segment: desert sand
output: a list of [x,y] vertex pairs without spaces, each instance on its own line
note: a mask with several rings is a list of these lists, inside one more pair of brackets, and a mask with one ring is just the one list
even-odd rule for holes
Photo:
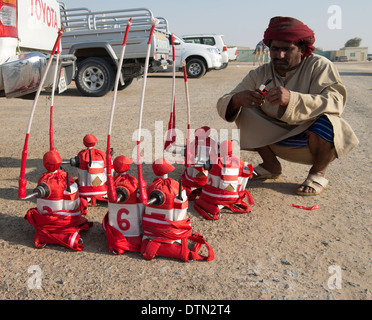
[[[1,135],[0,180],[0,300],[137,300],[145,302],[149,300],[222,300],[226,302],[240,300],[370,300],[372,296],[371,224],[372,190],[371,140],[372,62],[356,63],[337,63],[343,81],[348,90],[348,102],[343,116],[353,128],[361,144],[346,156],[333,162],[326,173],[330,183],[327,189],[318,197],[302,197],[295,194],[297,187],[306,178],[309,167],[282,161],[283,176],[277,181],[248,181],[248,188],[255,202],[249,214],[233,214],[225,211],[217,222],[205,220],[195,211],[190,201],[188,210],[193,229],[204,236],[215,252],[215,259],[209,262],[197,261],[185,263],[180,260],[158,257],[148,262],[138,253],[127,253],[120,255],[109,254],[106,238],[102,228],[102,220],[107,211],[107,203],[89,206],[87,218],[94,223],[92,229],[83,232],[84,251],[76,252],[58,245],[48,245],[43,249],[36,249],[33,244],[34,228],[23,219],[28,209],[36,206],[36,199],[20,200],[17,195],[21,156],[32,100],[0,98],[0,131]],[[98,138],[97,148],[105,151],[109,115],[113,93],[100,98],[82,97],[72,83],[67,91],[55,97],[54,110],[54,131],[56,148],[65,160],[75,156],[84,148],[82,140],[87,133],[93,134]],[[226,69],[211,72],[201,79],[189,79],[192,129],[207,125],[221,132],[232,134],[235,125],[224,122],[217,114],[215,105],[219,97],[233,89],[254,66],[250,63],[233,62]],[[144,167],[144,177],[148,184],[155,178],[150,165],[163,146],[155,135],[156,128],[166,129],[169,117],[171,97],[171,74],[150,74],[147,84],[142,127],[154,138],[147,150],[152,150]],[[117,155],[132,156],[135,145],[142,81],[134,81],[132,85],[118,93],[111,143]],[[39,99],[31,129],[26,175],[28,194],[32,191],[43,171],[42,156],[49,148],[49,116],[50,96],[44,92]],[[184,83],[180,72],[176,84],[176,123],[180,132],[186,133],[187,118]],[[256,165],[261,161],[255,153],[244,151],[240,155],[244,161]],[[177,163],[170,177],[178,179],[185,168]],[[292,204],[308,207],[318,205],[319,209],[311,211],[295,208]],[[35,276],[40,277],[39,287],[33,287]],[[137,175],[136,168],[132,166],[130,173]],[[76,175],[73,167],[69,173]]]

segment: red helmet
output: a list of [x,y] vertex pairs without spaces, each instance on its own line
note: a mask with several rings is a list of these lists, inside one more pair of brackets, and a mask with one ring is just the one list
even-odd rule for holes
[[210,129],[212,129],[208,126],[204,126],[202,127],[201,127],[195,130],[195,135],[206,135],[204,136],[209,137],[210,133]]
[[175,169],[174,166],[169,163],[166,159],[162,158],[158,159],[151,165],[156,176],[162,176],[166,174],[167,174]]
[[62,159],[57,151],[50,151],[46,153],[45,153],[43,157],[43,164],[46,170],[50,171],[51,172],[58,170],[62,162]]
[[96,142],[97,144],[97,139],[94,135],[88,134],[84,137],[83,142],[86,147],[91,147],[95,146]]
[[114,169],[117,173],[123,173],[129,170],[130,166],[133,162],[134,161],[130,158],[123,156],[125,155],[121,155],[117,157],[116,157],[113,163]]

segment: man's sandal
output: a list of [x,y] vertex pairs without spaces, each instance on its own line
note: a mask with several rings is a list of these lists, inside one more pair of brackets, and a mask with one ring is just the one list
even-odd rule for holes
[[261,179],[259,180],[272,179],[278,179],[281,175],[281,173],[272,173],[267,170],[260,165],[259,165],[254,168],[253,173],[252,180],[256,180]]
[[315,192],[307,192],[299,191],[295,192],[299,195],[304,196],[315,196],[320,194],[328,185],[328,180],[325,178],[321,176],[314,174],[309,174],[305,181],[300,186],[309,187],[315,190]]

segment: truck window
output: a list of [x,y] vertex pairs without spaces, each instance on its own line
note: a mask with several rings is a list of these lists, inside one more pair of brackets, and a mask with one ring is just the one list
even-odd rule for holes
[[215,41],[213,37],[206,37],[202,39],[203,41],[202,43],[206,45],[210,45],[213,46],[215,45]]
[[187,38],[183,40],[188,43],[193,43],[200,44],[202,43],[200,38]]

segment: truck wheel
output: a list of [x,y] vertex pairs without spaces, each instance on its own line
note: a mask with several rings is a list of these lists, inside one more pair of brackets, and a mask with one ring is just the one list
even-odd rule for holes
[[120,81],[118,85],[118,90],[120,91],[125,89],[126,88],[133,82],[133,78],[127,78],[125,79],[124,80],[124,85],[121,85]]
[[109,92],[113,89],[115,77],[113,69],[109,63],[105,60],[101,58],[87,58],[78,64],[78,68],[77,73],[75,80],[77,88],[83,95],[97,97],[103,96]]
[[203,61],[199,59],[195,58],[193,59],[191,59],[187,62],[186,67],[188,77],[193,78],[200,78],[205,75],[206,71],[206,67]]
[[221,67],[221,70],[225,69],[228,65],[228,63],[224,63]]

